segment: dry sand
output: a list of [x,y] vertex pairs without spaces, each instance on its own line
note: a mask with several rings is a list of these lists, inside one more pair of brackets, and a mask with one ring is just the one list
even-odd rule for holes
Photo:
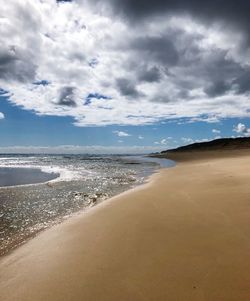
[[114,198],[81,215],[42,233],[0,261],[0,301],[70,301],[135,301],[139,300],[166,301],[210,300],[215,301],[250,301],[250,155],[240,156],[241,152],[234,151],[232,157],[211,155],[209,159],[198,160],[198,154],[193,154],[194,161],[186,161],[179,164],[174,168],[163,170],[153,176],[148,184]]

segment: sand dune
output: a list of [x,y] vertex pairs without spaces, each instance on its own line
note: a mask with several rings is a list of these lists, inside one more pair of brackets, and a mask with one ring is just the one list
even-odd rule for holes
[[157,174],[153,175],[149,183],[112,199],[98,206],[87,213],[72,219],[41,234],[0,261],[0,300],[7,301],[60,301],[64,300],[105,301],[179,300],[239,301],[250,300],[250,155],[241,156],[241,152],[234,151],[231,156],[212,156],[208,159],[199,160],[198,155],[194,155],[195,161],[191,160],[179,163],[175,168],[162,170]]

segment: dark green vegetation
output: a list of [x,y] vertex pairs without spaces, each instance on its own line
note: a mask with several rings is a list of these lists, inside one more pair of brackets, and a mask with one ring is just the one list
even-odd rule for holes
[[195,151],[203,151],[224,150],[232,150],[245,149],[250,148],[250,137],[242,137],[238,138],[225,138],[213,140],[212,141],[195,143],[188,145],[179,147],[175,149],[166,150],[161,152],[162,154],[169,153],[177,153]]

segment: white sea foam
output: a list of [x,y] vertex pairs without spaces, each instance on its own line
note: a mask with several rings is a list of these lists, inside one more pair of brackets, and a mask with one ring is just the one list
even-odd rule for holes
[[[0,167],[7,168],[32,168],[39,169],[43,172],[48,173],[60,174],[58,177],[50,181],[51,182],[65,181],[80,180],[88,178],[96,175],[96,172],[91,171],[86,169],[82,167],[78,167],[71,165],[66,166],[63,167],[54,163],[52,166],[52,162],[47,162],[51,164],[45,165],[47,164],[41,165],[37,157],[30,157],[27,159],[11,157],[2,157],[0,160]],[[46,157],[41,158],[46,160]]]
[[68,181],[77,180],[81,180],[91,176],[94,174],[93,172],[86,170],[82,168],[79,170],[75,170],[68,168],[64,168],[57,166],[37,166],[36,168],[42,169],[40,170],[43,172],[50,173],[54,173],[59,174],[59,177],[52,180],[49,182]]

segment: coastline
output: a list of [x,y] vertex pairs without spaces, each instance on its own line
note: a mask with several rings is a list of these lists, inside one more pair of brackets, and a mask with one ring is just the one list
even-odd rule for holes
[[[23,179],[23,175],[19,173],[24,172],[32,177],[34,166],[41,164],[39,170],[63,170],[59,177],[54,180],[48,182],[36,184],[16,185],[1,187],[0,192],[1,205],[0,240],[0,257],[5,255],[34,237],[40,232],[45,230],[58,223],[64,222],[68,218],[86,211],[93,206],[135,186],[142,184],[148,176],[154,172],[158,166],[158,161],[170,163],[166,160],[149,158],[148,160],[141,156],[131,156],[125,157],[119,156],[100,157],[86,156],[64,156],[50,157],[32,156],[25,160],[18,156],[2,158],[3,170],[10,171],[10,180],[14,179],[16,170],[18,175],[17,180]],[[6,182],[8,179],[8,174],[2,180]],[[38,163],[41,158],[42,162]],[[14,164],[16,167],[10,166]],[[62,168],[62,161],[64,165]]]
[[250,234],[250,211],[249,202],[250,188],[248,184],[250,179],[250,155],[235,151],[232,156],[214,156],[207,159],[195,155],[193,160],[179,162],[175,168],[163,169],[152,175],[147,183],[122,193],[98,205],[82,215],[70,219],[59,225],[45,231],[0,260],[1,297],[3,301],[55,300],[170,300],[246,300],[250,295],[250,262],[249,258],[250,243],[248,238]]
[[[92,211],[97,208],[97,209],[103,205],[105,206],[109,201],[114,201],[114,199],[122,197],[128,193],[130,193],[139,189],[143,189],[145,185],[149,185],[154,181],[153,177],[156,176],[163,167],[159,167],[159,168],[154,170],[154,172],[149,175],[145,178],[144,182],[137,184],[121,192],[99,202],[92,206],[87,208],[83,208],[80,210],[73,213],[69,216],[64,217],[60,220],[55,220],[57,221],[52,222],[50,226],[40,230],[27,236],[25,240],[21,240],[21,241],[17,243],[6,252],[0,253],[0,263],[2,258],[9,256],[18,249],[22,246],[28,243],[33,239],[42,234],[42,233],[61,225],[73,221],[77,218],[83,218],[90,211]],[[53,180],[46,182],[42,183],[28,184],[12,186],[1,187],[1,189],[8,189],[12,187],[30,187],[43,184],[53,184]],[[174,167],[174,165],[172,166],[165,167],[166,169]]]

